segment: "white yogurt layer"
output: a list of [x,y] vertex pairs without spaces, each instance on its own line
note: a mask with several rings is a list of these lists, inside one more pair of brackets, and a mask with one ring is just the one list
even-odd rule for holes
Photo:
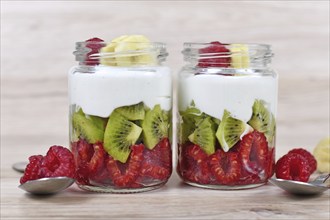
[[208,114],[216,118],[221,119],[225,109],[227,110],[235,117],[246,122],[251,118],[253,102],[257,99],[261,99],[265,101],[269,104],[268,108],[276,117],[277,95],[277,78],[273,78],[272,76],[236,76],[208,75],[202,74],[200,75],[186,75],[181,77],[179,81],[179,88],[178,92],[179,98],[179,110],[183,111],[190,105],[192,100],[194,101],[195,105],[199,110]]
[[145,105],[152,108],[159,103],[163,110],[170,110],[172,105],[171,104],[172,87],[171,86],[171,74],[168,67],[133,68],[117,67],[97,67],[96,73],[85,73],[72,71],[69,75],[69,82],[70,104],[74,104],[82,108],[85,114],[93,115],[103,117],[108,117],[114,109],[123,106],[136,104],[143,101]]

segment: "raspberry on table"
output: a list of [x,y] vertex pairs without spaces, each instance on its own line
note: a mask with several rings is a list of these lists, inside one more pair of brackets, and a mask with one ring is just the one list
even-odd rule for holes
[[308,163],[310,170],[311,175],[316,169],[317,167],[317,162],[315,158],[311,153],[306,150],[302,148],[296,148],[294,149],[289,151],[288,154],[292,153],[296,153],[299,154],[304,157],[308,160]]
[[275,173],[276,171],[276,177],[281,179],[292,180],[298,181],[307,182],[310,176],[310,168],[308,165],[308,161],[306,158],[299,154],[295,153],[291,153],[285,155],[278,160],[276,164]]
[[34,180],[46,177],[55,177],[64,176],[68,177],[75,178],[75,166],[74,159],[72,153],[68,149],[61,146],[51,146],[46,155],[47,156],[36,155],[29,157],[29,163],[26,168],[23,177],[21,177],[20,182],[21,184],[27,182],[25,181]]
[[32,180],[39,179],[40,174],[39,173],[40,167],[44,156],[40,155],[29,156],[29,163],[26,167],[24,174],[20,179],[20,183],[22,184],[30,180]]
[[47,153],[42,162],[40,170],[40,175],[43,177],[53,177],[64,176],[74,178],[75,176],[75,166],[74,159],[72,154],[68,149],[61,146],[52,146]]

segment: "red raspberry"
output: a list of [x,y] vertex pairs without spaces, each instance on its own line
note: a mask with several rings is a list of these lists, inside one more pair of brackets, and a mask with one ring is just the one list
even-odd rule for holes
[[[168,179],[172,171],[172,158],[170,142],[169,142],[168,138],[164,138],[158,143],[154,149],[150,150],[146,148],[144,152],[144,159],[142,164],[140,176],[143,177],[145,176],[154,179],[164,180]],[[138,180],[141,182],[146,182],[143,180]]]
[[81,165],[77,166],[76,171],[76,179],[77,183],[84,185],[88,185],[90,184],[89,179],[88,165],[86,164],[79,164]]
[[169,169],[172,169],[172,151],[170,142],[168,138],[163,138],[160,142],[156,147],[158,147],[161,149],[158,151],[162,153],[158,156],[163,166]]
[[266,171],[267,179],[272,177],[274,173],[275,169],[275,149],[274,147],[270,149],[268,153],[267,162],[268,163]]
[[193,145],[185,146],[183,147],[183,151],[181,157],[180,168],[180,172],[183,178],[189,181],[202,184],[206,184],[210,183],[210,178],[209,174],[210,174],[209,168],[207,162],[208,157],[206,153],[202,150],[200,146],[191,144]]
[[109,178],[105,165],[106,156],[107,154],[104,149],[102,143],[90,144],[82,139],[77,142],[72,143],[72,148],[75,158],[77,172],[77,182],[81,184],[88,185],[89,183],[89,179],[93,179],[93,181],[100,181],[102,182]]
[[93,147],[94,151],[93,155],[90,160],[89,163],[89,170],[90,174],[96,173],[100,171],[104,166],[105,157],[106,153],[102,145],[103,144],[94,144]]
[[292,180],[307,182],[309,178],[310,174],[310,169],[308,165],[308,160],[304,157],[299,154],[295,153],[291,153],[285,155],[278,160],[276,164],[276,177],[281,179]]
[[238,153],[232,152],[228,152],[226,153],[221,150],[217,150],[214,154],[211,155],[209,159],[210,169],[212,173],[220,184],[231,185],[235,185],[240,176],[241,172],[241,166]]
[[302,148],[297,148],[295,149],[294,149],[288,152],[288,154],[292,153],[296,153],[299,154],[304,157],[308,160],[308,164],[309,166],[311,175],[316,169],[317,167],[317,162],[315,158],[311,153],[306,150]]
[[[219,42],[210,42],[211,46],[204,48],[200,49],[199,52],[201,56],[211,56],[211,58],[204,58],[206,59],[200,58],[199,60],[198,67],[225,67],[225,68],[230,66],[231,59],[229,55],[229,51],[224,45]],[[221,56],[219,57],[216,56]]]
[[89,164],[88,164],[91,159],[93,155],[93,145],[88,143],[85,139],[81,139],[77,142],[75,142],[71,144],[72,150],[73,155],[74,155],[76,167],[76,181],[80,184],[85,185],[89,185]]
[[240,154],[242,161],[243,168],[247,170],[247,172],[254,174],[257,174],[261,172],[266,169],[268,154],[268,146],[266,138],[263,133],[261,133],[257,131],[253,131],[253,132],[246,135],[245,135],[241,141],[237,150]]
[[74,159],[72,154],[68,149],[61,146],[52,146],[47,153],[42,162],[40,170],[40,175],[43,177],[54,177],[65,176],[73,178],[75,177],[75,166]]
[[135,180],[137,179],[141,167],[143,156],[144,146],[145,145],[142,144],[138,145],[133,145],[129,160],[127,161],[128,165],[124,171],[119,168],[121,167],[117,164],[120,163],[115,160],[109,155],[107,163],[107,168],[110,176],[113,181],[114,185],[118,187],[130,187],[130,185],[135,184]]
[[93,155],[93,145],[88,143],[86,140],[82,139],[78,141],[75,148],[73,146],[72,148],[75,158],[76,164],[77,166],[88,163],[91,159]]
[[259,176],[260,175],[255,174],[251,174],[244,171],[242,171],[241,177],[239,179],[236,183],[236,185],[243,185],[256,184],[262,182],[262,181]]
[[39,174],[40,167],[44,156],[40,155],[29,156],[29,163],[26,168],[23,176],[21,177],[20,182],[22,184],[30,180],[40,179]]
[[94,66],[92,65],[97,65],[99,64],[99,60],[94,58],[90,57],[90,55],[98,53],[101,48],[105,46],[104,41],[102,39],[96,38],[93,38],[86,40],[86,48],[88,48],[92,50],[86,54],[86,58],[84,63],[85,65],[89,65]]

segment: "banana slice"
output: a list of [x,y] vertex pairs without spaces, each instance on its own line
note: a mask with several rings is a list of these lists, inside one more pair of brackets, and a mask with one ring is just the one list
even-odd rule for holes
[[247,45],[243,44],[232,44],[230,48],[231,54],[232,52],[231,61],[231,67],[236,68],[248,68],[249,66],[250,61],[249,54],[249,49]]
[[156,57],[151,54],[145,53],[137,54],[133,51],[138,51],[148,49],[150,45],[150,40],[142,35],[124,35],[114,39],[105,47],[101,48],[101,53],[116,53],[116,57],[102,57],[100,62],[104,65],[113,66],[128,66],[137,65],[156,64]]
[[314,149],[313,154],[317,161],[317,170],[322,173],[330,173],[330,137],[326,137],[320,141]]
[[126,54],[126,56],[121,57],[123,56],[118,55],[116,58],[117,64],[119,66],[126,66],[144,64],[151,64],[155,63],[155,60],[151,54],[147,54],[141,53],[143,54],[139,55],[134,54],[134,51],[145,50],[143,49],[148,49],[150,41],[149,39],[142,35],[131,35],[121,39],[121,40],[115,48],[115,52],[125,52],[132,51],[132,54]]
[[[128,35],[123,35],[114,39],[109,43],[108,42],[107,46],[102,48],[100,52],[103,53],[114,53],[117,45],[119,43],[128,37]],[[113,57],[107,57],[102,56],[100,60],[100,63],[103,65],[112,66],[116,66],[116,59]]]

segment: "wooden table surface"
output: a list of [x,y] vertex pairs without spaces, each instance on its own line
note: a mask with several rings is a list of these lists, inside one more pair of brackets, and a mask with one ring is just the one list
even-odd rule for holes
[[44,154],[52,144],[68,146],[68,128],[67,71],[74,62],[72,54],[74,42],[92,36],[105,36],[110,39],[122,34],[141,33],[157,40],[167,42],[170,55],[167,63],[175,74],[183,63],[181,52],[183,41],[205,41],[217,39],[229,42],[258,42],[272,44],[276,55],[273,66],[280,74],[277,125],[277,138],[276,155],[277,159],[293,147],[303,147],[311,151],[320,139],[329,135],[329,2],[325,1],[296,2],[274,1],[258,1],[234,3],[230,2],[179,2],[173,7],[173,1],[157,3],[149,1],[127,2],[122,1],[93,3],[86,1],[72,1],[67,3],[51,1],[19,2],[9,2],[1,1],[1,219],[114,219],[118,218],[141,219],[330,219],[330,191],[314,197],[302,197],[292,196],[269,184],[254,189],[230,191],[207,190],[184,185],[174,173],[166,186],[158,190],[136,194],[101,194],[84,192],[74,186],[54,196],[35,197],[18,189],[20,174],[12,170],[11,166],[14,162],[27,160],[28,156],[36,154]]

